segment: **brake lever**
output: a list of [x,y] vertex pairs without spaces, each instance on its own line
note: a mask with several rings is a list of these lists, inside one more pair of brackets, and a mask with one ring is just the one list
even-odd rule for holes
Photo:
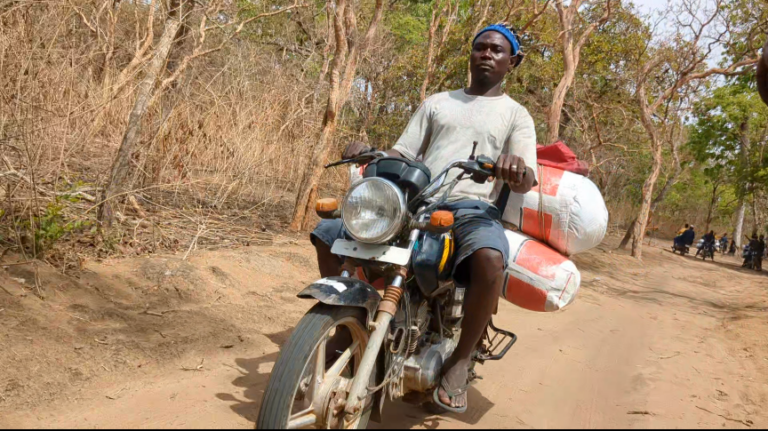
[[364,153],[359,156],[330,163],[324,166],[325,169],[350,163],[363,164],[367,163],[379,157],[387,156],[385,152],[379,151],[370,152]]

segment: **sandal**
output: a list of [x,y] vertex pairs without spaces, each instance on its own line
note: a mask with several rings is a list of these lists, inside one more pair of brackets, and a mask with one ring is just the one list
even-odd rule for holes
[[452,401],[455,397],[466,393],[469,386],[468,382],[465,384],[454,390],[449,390],[447,383],[444,377],[442,377],[438,386],[433,393],[433,401],[442,408],[448,411],[455,413],[463,413],[467,411],[468,399],[466,404],[462,407],[452,407],[441,402],[439,395],[439,390],[442,386],[448,396]]

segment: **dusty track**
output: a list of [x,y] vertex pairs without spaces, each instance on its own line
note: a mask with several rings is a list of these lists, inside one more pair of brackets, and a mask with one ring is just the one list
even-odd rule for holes
[[[316,275],[308,242],[292,245],[206,253],[180,263],[178,258],[169,258],[162,264],[179,277],[148,282],[155,272],[139,259],[89,267],[94,273],[78,281],[82,289],[69,289],[42,301],[32,296],[0,302],[0,344],[0,368],[14,374],[0,377],[0,427],[253,427],[267,379],[281,344],[309,304],[292,296]],[[660,248],[647,248],[641,264],[606,245],[574,259],[582,271],[583,285],[578,301],[562,313],[534,314],[502,302],[496,324],[516,331],[520,340],[503,361],[484,365],[479,372],[485,377],[470,389],[470,410],[464,415],[433,416],[400,401],[387,404],[386,427],[531,428],[570,427],[768,427],[768,415],[760,408],[768,403],[768,348],[766,314],[768,307],[768,277],[739,269],[736,262],[718,255],[714,263],[675,256]],[[182,299],[158,301],[158,293],[145,290],[153,283],[159,290],[174,288]],[[109,302],[121,318],[99,315],[94,310],[105,305],[97,300]],[[147,303],[151,310],[179,308],[161,316],[142,314]],[[91,296],[88,288],[101,281],[101,295]],[[128,280],[119,278],[135,268],[145,268]],[[91,301],[90,314],[80,312],[85,301]],[[62,373],[73,368],[86,377]],[[77,317],[56,317],[61,311]],[[47,312],[50,320],[33,314]]]

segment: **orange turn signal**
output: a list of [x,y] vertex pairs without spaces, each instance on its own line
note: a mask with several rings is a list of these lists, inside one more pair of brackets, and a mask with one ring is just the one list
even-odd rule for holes
[[433,212],[430,218],[430,225],[437,227],[447,227],[453,225],[454,221],[454,217],[452,212],[443,210]]
[[329,213],[338,210],[338,203],[337,199],[333,198],[323,198],[317,200],[315,208],[317,213]]

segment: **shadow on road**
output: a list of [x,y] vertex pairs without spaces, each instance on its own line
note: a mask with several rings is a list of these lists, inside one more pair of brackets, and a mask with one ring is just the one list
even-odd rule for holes
[[[263,396],[272,370],[272,366],[279,356],[279,352],[273,352],[257,358],[239,358],[235,360],[241,374],[231,383],[237,387],[244,388],[243,395],[244,399],[237,398],[234,394],[226,393],[219,393],[215,396],[220,400],[233,403],[230,407],[234,412],[255,424],[257,419]],[[278,333],[264,335],[276,344],[282,346],[289,337],[294,328],[290,328]]]
[[[404,428],[408,429],[417,426],[422,426],[429,429],[434,429],[446,418],[471,425],[476,425],[495,404],[483,396],[475,387],[471,386],[468,391],[469,407],[465,414],[457,415],[450,413],[435,415],[428,412],[422,407],[406,403],[399,400],[386,402],[383,414],[384,422],[380,424],[371,422],[368,427],[374,429],[399,428]],[[241,375],[234,379],[232,384],[237,387],[244,388],[242,400],[231,393],[219,393],[215,396],[222,401],[231,402],[230,408],[239,415],[255,424],[257,420],[263,397],[271,372],[273,363],[278,359],[279,351],[255,358],[239,358],[235,360]],[[279,333],[265,335],[278,345],[282,345],[288,339],[293,327]]]
[[[399,400],[385,402],[383,413],[383,423],[379,424],[371,422],[367,428],[374,429],[410,429],[417,426],[429,429],[435,429],[448,418],[451,423],[459,422],[475,426],[495,404],[486,398],[472,385],[467,394],[469,406],[464,414],[445,413],[437,415],[428,412],[424,407],[406,403]],[[447,428],[453,428],[449,423]]]
[[[752,275],[768,277],[768,272],[764,271],[757,271],[741,267],[741,263],[734,263],[727,261],[720,260],[717,258],[724,258],[724,256],[716,253],[714,261],[710,259],[704,260],[699,257],[695,257],[692,253],[682,257],[689,260],[701,261],[702,263],[713,264],[718,267],[741,273],[747,275]],[[671,254],[671,250],[663,250],[667,253]],[[727,259],[734,259],[731,257],[727,257]]]

